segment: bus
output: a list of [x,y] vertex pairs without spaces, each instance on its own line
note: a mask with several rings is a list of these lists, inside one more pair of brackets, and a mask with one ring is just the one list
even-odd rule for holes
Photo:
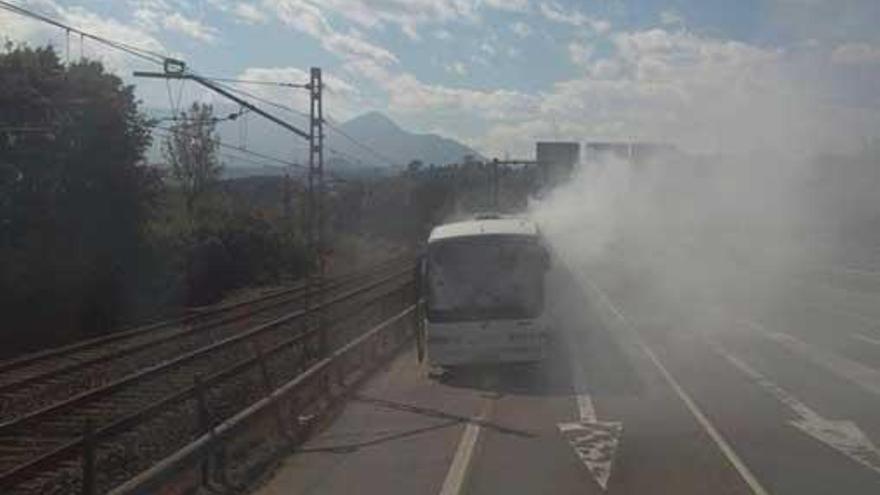
[[420,355],[426,354],[430,365],[444,367],[483,363],[537,362],[545,357],[549,338],[547,320],[544,313],[545,273],[550,264],[549,255],[536,224],[524,218],[488,216],[471,220],[440,225],[432,230],[420,266],[420,283],[424,297],[424,322],[419,347]]

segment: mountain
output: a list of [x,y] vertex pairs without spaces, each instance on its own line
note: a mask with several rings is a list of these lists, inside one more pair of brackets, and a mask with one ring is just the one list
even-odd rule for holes
[[363,146],[359,146],[330,129],[328,143],[332,147],[353,155],[373,165],[404,165],[413,160],[420,160],[427,165],[432,163],[440,165],[460,162],[465,155],[480,156],[476,151],[454,140],[434,134],[422,134],[412,133],[401,128],[384,114],[377,112],[369,112],[339,125],[339,130],[378,153],[373,153]]
[[[427,165],[432,163],[439,165],[460,162],[465,155],[480,156],[476,151],[454,140],[434,134],[413,133],[403,129],[382,113],[373,111],[341,123],[329,122],[325,127],[325,168],[338,174],[351,175],[386,173],[391,169],[403,167],[413,160],[420,160]],[[248,114],[236,120],[219,123],[216,129],[221,141],[228,146],[239,147],[302,164],[307,164],[307,141],[256,115]],[[220,154],[229,178],[257,175],[283,175],[285,166],[250,155],[242,155],[227,148],[220,148]],[[273,112],[300,129],[308,130],[308,121],[304,116]],[[159,144],[164,135],[157,133],[148,157],[151,162],[162,162]],[[223,117],[236,111],[238,107],[219,105],[214,108],[215,115]],[[168,112],[154,109],[148,112],[155,117],[166,116]]]

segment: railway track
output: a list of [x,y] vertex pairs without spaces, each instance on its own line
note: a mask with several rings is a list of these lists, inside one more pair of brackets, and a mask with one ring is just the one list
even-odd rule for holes
[[[82,484],[112,487],[204,429],[206,422],[220,421],[259,397],[274,381],[290,379],[329,348],[342,344],[354,328],[383,317],[401,301],[411,270],[394,261],[354,276],[327,283],[318,308],[327,319],[320,327],[308,310],[274,294],[272,302],[257,310],[225,310],[189,326],[169,325],[166,331],[149,340],[143,336],[150,331],[70,350],[78,359],[70,359],[66,351],[43,357],[53,364],[37,367],[41,360],[26,362],[29,372],[3,382],[7,390],[40,390],[53,399],[28,403],[37,407],[19,408],[21,412],[0,423],[0,491],[14,493],[67,493],[81,491]],[[101,460],[100,480],[83,480],[82,471],[87,458]]]
[[[307,294],[308,286],[303,284],[279,291],[261,297],[213,308],[197,314],[158,323],[17,359],[0,364],[0,425],[34,410],[39,409],[110,381],[112,377],[127,374],[201,347],[234,334],[244,326],[262,323],[304,305],[306,297],[320,298],[319,294]],[[322,291],[328,293],[364,281],[393,267],[397,261],[393,260],[362,271],[327,281]]]

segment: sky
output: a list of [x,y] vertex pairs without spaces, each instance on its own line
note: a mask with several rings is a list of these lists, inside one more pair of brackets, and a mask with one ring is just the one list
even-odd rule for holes
[[[328,92],[325,108],[328,117],[339,122],[371,110],[380,110],[411,131],[437,133],[471,145],[485,156],[531,157],[535,139],[666,141],[692,150],[758,149],[775,146],[854,149],[867,140],[879,138],[880,119],[880,1],[871,0],[250,0],[9,0],[87,31],[182,59],[200,75],[305,83],[309,67],[322,67]],[[176,108],[193,100],[218,101],[216,97],[190,83],[132,79],[132,70],[157,70],[151,64],[79,39],[54,28],[0,11],[0,37],[33,45],[54,44],[65,59],[83,56],[98,58],[127,81],[137,84],[139,97],[151,108]],[[246,89],[307,112],[305,92],[287,88],[250,87]]]

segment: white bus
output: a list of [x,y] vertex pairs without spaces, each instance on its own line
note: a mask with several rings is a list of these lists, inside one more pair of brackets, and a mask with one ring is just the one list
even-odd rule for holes
[[549,336],[544,310],[544,284],[545,272],[549,266],[549,257],[536,224],[523,218],[492,216],[437,226],[431,233],[421,267],[421,283],[425,301],[425,325],[422,340],[430,364],[445,367],[475,363],[532,362],[544,359]]

